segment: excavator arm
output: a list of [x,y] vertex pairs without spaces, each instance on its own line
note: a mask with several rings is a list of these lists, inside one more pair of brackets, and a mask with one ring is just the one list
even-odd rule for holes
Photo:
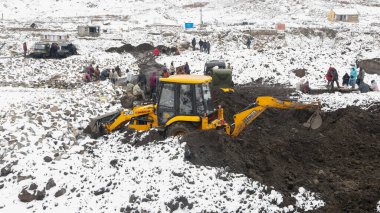
[[316,129],[320,127],[322,123],[321,115],[319,115],[320,111],[320,102],[311,102],[307,103],[301,102],[285,101],[281,100],[268,96],[264,96],[256,98],[256,102],[250,105],[241,111],[241,112],[234,115],[234,123],[230,126],[226,128],[228,134],[234,137],[236,137],[250,124],[262,113],[268,108],[289,109],[297,109],[301,110],[306,109],[312,109],[316,111],[305,124],[304,122],[304,126],[309,128]]

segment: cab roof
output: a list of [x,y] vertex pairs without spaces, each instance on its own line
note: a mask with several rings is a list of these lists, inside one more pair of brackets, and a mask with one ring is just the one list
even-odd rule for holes
[[162,82],[173,83],[192,84],[195,84],[208,83],[212,81],[212,77],[204,75],[173,75],[167,78],[160,78],[161,83]]

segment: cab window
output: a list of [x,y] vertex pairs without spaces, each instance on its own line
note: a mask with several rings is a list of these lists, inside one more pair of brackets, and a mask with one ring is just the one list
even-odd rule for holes
[[179,104],[179,114],[182,115],[191,115],[193,110],[193,104],[192,98],[191,85],[181,84],[183,85],[180,85]]
[[157,111],[159,123],[163,124],[167,122],[168,120],[169,119],[175,115],[175,101],[174,103],[175,97],[175,84],[162,84],[162,88]]

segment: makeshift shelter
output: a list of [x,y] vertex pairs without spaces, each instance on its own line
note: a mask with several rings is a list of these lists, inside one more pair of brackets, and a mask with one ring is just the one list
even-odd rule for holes
[[331,9],[328,13],[328,20],[332,22],[340,22],[338,21],[345,22],[359,22],[359,15],[358,11],[354,9],[343,8],[341,9]]
[[78,35],[81,36],[91,36],[96,37],[100,35],[100,26],[78,26]]
[[69,35],[65,34],[53,33],[47,33],[42,35],[41,36],[41,41],[48,42],[67,42],[69,39]]

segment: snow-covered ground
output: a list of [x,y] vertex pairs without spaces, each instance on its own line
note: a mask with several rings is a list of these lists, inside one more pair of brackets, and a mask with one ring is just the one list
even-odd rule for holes
[[[108,82],[82,84],[80,71],[92,61],[102,68],[112,68],[119,65],[123,71],[128,68],[137,73],[136,59],[129,54],[105,53],[106,49],[129,43],[136,45],[143,43],[158,45],[176,46],[193,38],[211,41],[211,54],[182,49],[180,56],[160,56],[156,61],[168,64],[173,61],[175,66],[189,62],[192,73],[201,74],[206,60],[224,59],[234,67],[233,77],[235,83],[242,84],[251,82],[261,78],[267,84],[283,84],[293,87],[300,80],[291,71],[295,69],[307,69],[306,77],[312,88],[321,88],[325,83],[324,75],[330,64],[336,67],[341,77],[358,57],[379,57],[376,48],[380,45],[378,21],[380,17],[379,7],[372,6],[380,1],[350,1],[349,5],[337,5],[341,7],[354,7],[360,12],[360,22],[356,24],[346,23],[329,23],[326,19],[326,12],[337,3],[329,1],[288,1],[210,0],[202,9],[203,21],[208,25],[201,29],[185,30],[180,26],[185,22],[193,21],[198,25],[200,18],[200,7],[195,7],[198,2],[188,0],[130,1],[111,0],[106,2],[81,0],[73,1],[3,0],[0,4],[4,19],[0,20],[0,169],[11,163],[13,172],[0,178],[0,212],[40,212],[43,208],[48,212],[112,212],[127,208],[157,212],[168,212],[179,202],[185,211],[198,212],[202,211],[289,212],[314,209],[325,204],[311,192],[301,189],[295,197],[298,203],[294,206],[282,206],[282,194],[273,189],[243,175],[229,173],[222,168],[210,168],[195,166],[183,159],[183,146],[175,139],[152,143],[142,147],[136,147],[121,142],[122,136],[115,133],[95,141],[81,133],[91,118],[119,108],[118,98],[124,91]],[[52,31],[68,33],[81,54],[60,60],[50,59],[23,59],[21,44],[26,41],[30,49],[43,33]],[[337,92],[332,94],[304,95],[303,100],[321,100],[324,110],[333,110],[351,105],[366,107],[380,100],[380,92],[342,94]],[[41,201],[22,203],[18,198],[18,192],[34,183],[41,192],[51,177],[57,185],[46,191],[46,197]],[[92,23],[109,30],[98,38],[77,38],[76,26]],[[244,44],[246,36],[264,30],[273,30],[277,22],[286,23],[285,35],[254,35],[253,49],[247,49]],[[41,81],[58,80],[79,86],[71,89],[44,88],[45,84],[32,88]],[[380,83],[380,76],[367,74],[365,81],[375,80]],[[54,193],[64,188],[66,193],[56,198]],[[37,30],[27,28],[34,21],[37,25]],[[51,162],[46,162],[45,157],[53,158]],[[244,21],[251,25],[239,25]],[[306,32],[300,33],[305,28],[309,28]],[[331,31],[335,36],[327,35]]]

